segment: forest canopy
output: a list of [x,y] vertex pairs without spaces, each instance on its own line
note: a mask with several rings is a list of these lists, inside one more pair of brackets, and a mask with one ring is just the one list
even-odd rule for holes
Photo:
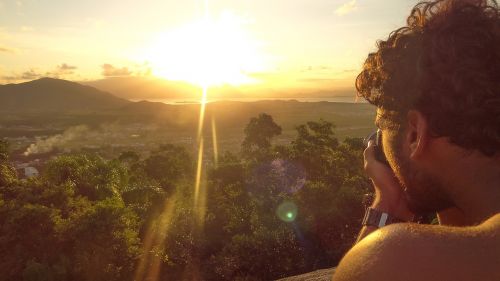
[[198,201],[193,187],[196,179],[196,154],[184,147],[170,144],[161,145],[144,158],[136,151],[126,151],[115,159],[105,159],[96,154],[68,154],[49,160],[39,177],[19,180],[8,158],[8,143],[0,141],[0,270],[3,280],[183,280],[196,278],[206,280],[270,280],[335,265],[354,242],[363,212],[362,196],[369,190],[370,182],[363,172],[362,152],[364,148],[361,139],[350,138],[340,141],[336,138],[334,124],[322,120],[311,121],[297,127],[296,137],[287,145],[275,145],[272,140],[282,132],[271,116],[263,113],[251,119],[244,130],[245,136],[240,153],[223,152],[216,162],[206,162],[201,184],[202,198]]

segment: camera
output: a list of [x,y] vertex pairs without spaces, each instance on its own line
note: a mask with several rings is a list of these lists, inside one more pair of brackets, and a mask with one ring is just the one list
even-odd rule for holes
[[383,151],[382,142],[382,131],[379,129],[369,135],[368,137],[364,139],[364,143],[367,147],[369,141],[372,140],[374,141],[375,157],[376,160],[390,167],[386,157]]

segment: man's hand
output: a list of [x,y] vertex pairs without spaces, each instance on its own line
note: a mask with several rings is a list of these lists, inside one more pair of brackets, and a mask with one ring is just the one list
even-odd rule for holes
[[380,211],[385,212],[402,220],[409,221],[413,219],[414,215],[409,209],[408,205],[403,193],[403,189],[396,178],[393,171],[386,165],[376,160],[375,155],[374,141],[369,141],[367,147],[364,152],[364,167],[365,171],[372,181],[375,189],[375,198],[371,207]]

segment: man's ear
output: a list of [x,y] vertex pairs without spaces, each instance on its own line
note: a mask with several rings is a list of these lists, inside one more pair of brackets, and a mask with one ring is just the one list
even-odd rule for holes
[[406,140],[408,144],[409,148],[409,153],[411,160],[419,157],[424,153],[427,148],[429,135],[427,119],[423,116],[421,112],[414,110],[410,110],[407,115],[407,125]]

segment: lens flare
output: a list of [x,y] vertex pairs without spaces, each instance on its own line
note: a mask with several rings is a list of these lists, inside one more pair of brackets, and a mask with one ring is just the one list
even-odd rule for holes
[[214,166],[217,167],[218,165],[218,151],[217,136],[217,132],[216,127],[215,118],[216,117],[212,116],[212,140],[213,146],[214,162]]
[[202,171],[203,157],[203,138],[201,138],[199,142],[198,153],[197,166],[195,183],[194,198],[194,206],[196,207],[198,204],[200,192],[201,180]]
[[295,193],[302,189],[306,181],[306,174],[305,170],[301,164],[291,161],[280,159],[276,159],[271,162],[271,166],[273,170],[280,179],[281,186],[281,190],[290,194]]
[[[194,206],[195,210],[199,210],[200,194],[200,189],[202,177],[203,161],[204,145],[203,132],[203,128],[205,116],[205,112],[207,100],[208,86],[203,86],[202,96],[200,103],[200,109],[198,129],[197,135],[198,149],[198,154],[196,176],[195,180],[194,195]],[[199,219],[201,217],[200,213],[197,213]]]
[[175,208],[178,195],[176,192],[172,197],[167,198],[165,201],[163,210],[159,218],[151,223],[146,233],[142,249],[142,255],[136,270],[134,280],[140,281],[143,280],[158,280],[162,261],[162,254],[165,249],[165,241],[169,231],[169,226],[171,222]]
[[207,100],[208,88],[207,86],[203,86],[202,92],[202,96],[200,102],[200,112],[198,125],[198,129],[197,136],[199,142],[202,137],[203,127],[204,124],[205,112]]
[[294,203],[290,201],[285,201],[279,205],[276,211],[276,214],[280,220],[287,222],[294,222],[298,214],[298,209],[295,203]]

